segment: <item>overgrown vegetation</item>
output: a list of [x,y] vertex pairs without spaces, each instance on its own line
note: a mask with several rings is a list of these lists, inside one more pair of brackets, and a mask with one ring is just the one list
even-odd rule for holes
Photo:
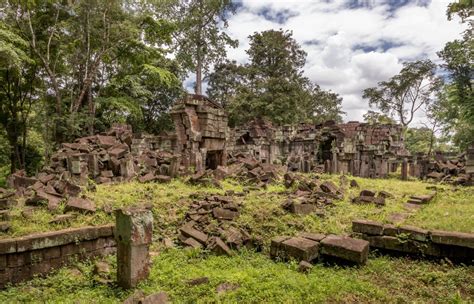
[[[411,213],[404,223],[426,228],[470,232],[474,232],[474,206],[472,199],[474,187],[456,188],[446,185],[436,185],[438,196],[429,204],[414,212],[405,210],[403,206],[409,195],[430,193],[433,185],[418,181],[402,181],[398,179],[373,179],[355,178],[362,189],[383,190],[393,193],[394,197],[387,200],[386,207],[350,204],[350,197],[357,195],[360,189],[347,189],[345,198],[324,210],[324,217],[313,215],[302,216],[287,213],[279,206],[287,197],[285,187],[279,183],[269,185],[267,189],[251,190],[242,199],[241,215],[236,221],[237,225],[245,226],[253,235],[262,237],[266,243],[264,252],[241,251],[230,257],[221,257],[187,249],[164,249],[160,242],[164,237],[175,239],[192,197],[223,193],[229,189],[240,193],[249,187],[235,180],[225,180],[220,188],[187,185],[183,180],[175,179],[169,184],[143,184],[136,182],[112,185],[98,185],[96,192],[87,192],[86,196],[92,199],[101,211],[93,215],[79,215],[71,224],[52,225],[47,223],[54,217],[47,211],[35,211],[30,218],[22,217],[18,208],[13,211],[11,234],[2,237],[18,236],[35,232],[90,225],[113,223],[114,216],[103,211],[121,207],[151,204],[155,220],[153,251],[159,253],[154,257],[150,279],[138,287],[147,293],[166,291],[174,302],[286,302],[424,302],[457,303],[468,302],[474,299],[474,289],[471,283],[474,279],[474,268],[461,265],[454,266],[443,262],[432,262],[372,255],[367,265],[359,268],[316,265],[308,275],[298,273],[296,263],[277,263],[268,258],[269,239],[277,235],[294,235],[302,231],[332,233],[351,233],[351,219],[364,218],[387,222],[392,213]],[[74,267],[64,268],[44,279],[37,279],[0,292],[0,302],[5,303],[17,302],[116,303],[123,301],[133,291],[124,291],[114,285],[104,285],[93,280],[92,263],[76,263]],[[216,293],[216,286],[225,282],[239,285],[236,290],[220,294]],[[186,281],[203,276],[209,277],[209,284],[192,287],[187,286]],[[339,175],[322,175],[322,179],[331,180],[339,185]],[[107,258],[113,266],[116,259],[112,256]]]

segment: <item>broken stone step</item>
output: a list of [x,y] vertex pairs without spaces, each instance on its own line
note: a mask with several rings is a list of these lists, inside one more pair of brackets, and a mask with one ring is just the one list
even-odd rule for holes
[[361,265],[363,265],[367,262],[369,247],[369,242],[364,240],[356,239],[344,236],[329,235],[320,242],[322,248],[321,253],[326,256],[333,257]]

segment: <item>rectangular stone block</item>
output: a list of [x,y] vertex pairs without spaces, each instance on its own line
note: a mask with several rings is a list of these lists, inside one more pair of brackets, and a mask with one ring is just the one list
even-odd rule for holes
[[116,211],[116,216],[115,237],[118,243],[127,243],[137,245],[149,244],[152,242],[153,222],[153,216],[150,210],[135,208],[131,208],[127,209],[121,209]]
[[333,257],[344,260],[354,263],[362,265],[366,263],[368,256],[369,246],[369,242],[364,240],[349,238],[351,237],[330,235],[323,239],[320,243],[322,247],[321,253],[328,256]]
[[452,232],[435,230],[430,232],[432,242],[434,243],[446,245],[452,245],[464,247],[473,248],[474,250],[474,234],[468,233],[456,232]]
[[373,221],[365,220],[355,220],[353,221],[352,222],[352,231],[354,232],[366,234],[371,235],[381,235],[383,234],[383,230],[384,228],[382,224]]
[[271,258],[275,258],[279,256],[282,242],[290,238],[287,236],[277,236],[271,240],[270,252],[270,256]]
[[184,236],[193,238],[200,242],[202,244],[206,244],[207,240],[208,240],[208,236],[202,232],[190,226],[182,226],[184,227],[180,228],[180,231]]
[[371,248],[375,248],[387,250],[396,251],[401,253],[418,254],[420,253],[419,246],[416,246],[415,242],[411,240],[406,240],[402,241],[396,237],[388,236],[370,236],[366,238],[369,242]]
[[429,241],[428,240],[428,230],[427,230],[412,226],[401,226],[403,227],[399,227],[398,232],[399,230],[399,234],[407,234],[409,239],[418,241],[423,242]]
[[282,242],[281,245],[281,250],[283,254],[282,258],[287,259],[291,258],[300,261],[304,260],[310,262],[314,260],[318,257],[319,251],[319,243],[305,238],[299,237],[294,237],[289,239]]

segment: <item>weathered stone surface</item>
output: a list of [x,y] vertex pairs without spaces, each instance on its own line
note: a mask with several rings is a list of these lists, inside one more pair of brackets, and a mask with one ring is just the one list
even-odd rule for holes
[[62,215],[60,215],[53,217],[55,218],[48,223],[52,224],[64,224],[69,222],[75,218],[76,218],[76,216],[71,214],[66,214]]
[[141,281],[148,277],[150,264],[149,245],[152,241],[153,225],[153,217],[151,211],[146,209],[131,208],[127,209],[121,209],[116,211],[116,224],[115,237],[117,244],[117,284],[123,288],[133,288]]
[[352,179],[350,182],[350,187],[353,188],[359,188],[359,186],[356,180]]
[[215,208],[212,210],[214,218],[225,220],[232,220],[237,217],[239,216],[239,212],[237,212],[222,208]]
[[362,233],[370,235],[382,235],[383,233],[384,228],[382,224],[373,221],[365,220],[353,220],[352,223],[352,230],[353,232]]
[[399,234],[404,234],[408,235],[408,238],[414,240],[422,242],[424,242],[428,241],[428,230],[412,226],[402,226],[398,228]]
[[369,242],[371,248],[376,248],[395,251],[404,253],[415,254],[420,254],[420,247],[415,245],[417,244],[410,240],[406,241],[401,241],[398,237],[386,236],[370,236],[366,238]]
[[10,223],[5,221],[1,221],[0,224],[0,232],[6,233],[11,228],[11,224]]
[[208,240],[208,236],[204,233],[200,231],[195,229],[191,226],[184,226],[180,228],[180,231],[184,236],[193,238],[198,241],[202,244],[206,244],[207,240]]
[[140,301],[139,303],[142,304],[164,304],[169,303],[168,298],[168,294],[164,292],[160,292],[158,293],[152,294],[147,296]]
[[209,240],[207,248],[208,249],[212,252],[218,255],[228,255],[228,256],[232,255],[232,253],[229,247],[218,237],[210,237]]
[[183,242],[185,245],[196,249],[197,248],[202,248],[202,247],[201,243],[200,243],[193,238],[191,237],[188,238],[183,241]]
[[433,243],[446,245],[450,245],[466,247],[474,249],[474,234],[471,233],[453,232],[434,230],[430,231],[431,239]]
[[298,271],[304,273],[309,273],[313,267],[314,266],[310,263],[306,261],[300,261],[299,265],[298,266]]
[[79,198],[69,198],[65,208],[65,212],[69,212],[74,211],[85,213],[94,213],[96,210],[95,204],[91,201],[87,199]]
[[317,258],[319,253],[319,243],[305,238],[299,237],[294,237],[284,241],[280,244],[279,257],[286,259],[295,259],[300,261],[303,260],[307,261],[311,261]]
[[374,197],[375,197],[376,194],[375,191],[365,189],[361,191],[359,196]]
[[341,259],[358,264],[362,265],[366,263],[368,257],[369,243],[368,241],[342,236],[329,235],[321,241],[321,254]]
[[272,258],[276,258],[280,256],[281,255],[280,251],[282,250],[282,245],[283,241],[284,241],[290,238],[291,237],[285,236],[276,236],[278,237],[274,237],[271,241],[270,252],[270,257]]
[[287,209],[292,213],[302,215],[307,215],[312,213],[316,211],[317,210],[317,206],[310,204],[304,204],[292,202],[289,208]]
[[302,233],[298,236],[314,241],[319,242],[327,236],[325,234],[315,233],[311,233],[305,232],[303,233]]

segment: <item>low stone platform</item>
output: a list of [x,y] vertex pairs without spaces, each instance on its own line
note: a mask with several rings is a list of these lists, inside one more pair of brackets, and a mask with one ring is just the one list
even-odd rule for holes
[[92,226],[77,228],[73,228],[56,231],[35,234],[22,237],[0,240],[0,288],[4,288],[7,284],[15,284],[32,278],[38,275],[44,275],[55,269],[62,267],[72,261],[86,259],[96,256],[101,256],[114,253],[116,249],[116,244],[113,235],[114,225],[106,225],[104,226]]
[[428,230],[411,226],[397,226],[366,220],[354,220],[352,223],[352,230],[370,243],[370,249],[378,249],[384,252],[389,253],[409,255],[413,255],[421,257],[442,258],[447,258],[451,260],[470,264],[474,264],[474,234],[470,233],[456,232],[433,230]]
[[319,259],[336,261],[351,264],[364,265],[367,261],[369,246],[368,241],[353,238],[346,236],[328,235],[308,233],[304,233],[296,237],[282,236],[276,237],[271,241],[270,256],[274,259],[278,258],[285,260],[294,259],[301,261],[313,262]]

